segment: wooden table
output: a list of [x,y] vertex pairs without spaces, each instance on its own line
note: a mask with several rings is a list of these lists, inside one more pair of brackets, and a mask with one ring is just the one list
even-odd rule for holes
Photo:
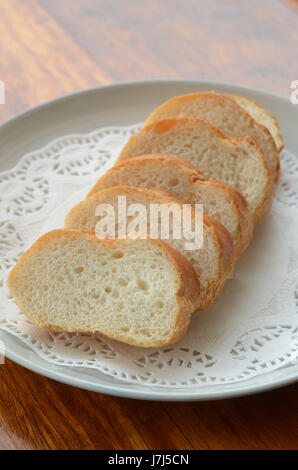
[[[6,104],[0,106],[2,121],[27,108],[54,97],[80,89],[122,80],[179,77],[230,81],[276,91],[289,96],[291,82],[298,77],[297,59],[298,43],[298,0],[251,0],[247,3],[236,0],[78,0],[0,0],[0,79],[6,84]],[[87,392],[49,380],[6,360],[5,365],[0,366],[0,449],[271,449],[298,448],[297,404],[298,384],[264,394],[224,401],[189,403],[158,403],[116,398]]]

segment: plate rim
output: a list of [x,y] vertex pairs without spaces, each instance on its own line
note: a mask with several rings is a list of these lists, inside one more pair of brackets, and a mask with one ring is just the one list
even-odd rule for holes
[[10,124],[14,121],[24,117],[43,108],[47,107],[58,102],[68,101],[68,99],[100,90],[138,85],[165,83],[177,84],[182,83],[211,85],[227,87],[234,87],[263,94],[287,101],[289,104],[289,99],[286,95],[260,88],[242,85],[227,81],[222,81],[201,79],[197,80],[196,79],[162,78],[158,78],[154,79],[134,80],[121,81],[113,83],[84,88],[73,92],[63,94],[40,103],[22,111],[12,116],[0,124],[0,129]]
[[[138,384],[143,390],[134,390],[130,387],[136,384],[121,381],[121,386],[92,383],[83,378],[70,377],[71,373],[65,375],[65,369],[72,370],[70,366],[57,366],[60,371],[52,371],[45,366],[37,364],[21,356],[11,349],[5,349],[5,356],[9,359],[32,371],[56,381],[88,390],[115,396],[137,399],[163,401],[195,401],[224,399],[264,392],[294,383],[298,381],[298,364],[290,367],[283,378],[277,375],[273,380],[255,384],[249,384],[253,379],[262,377],[262,374],[246,380],[230,384],[214,385],[219,390],[209,391],[204,391],[205,385],[191,390],[188,386],[182,393],[177,392],[179,388],[172,388],[170,395],[167,388],[162,389],[147,385],[143,386]],[[156,86],[167,83],[180,85],[187,84],[200,86],[231,87],[246,91],[262,94],[270,98],[274,98],[291,104],[289,97],[275,92],[225,81],[170,78],[172,79],[163,78],[159,79],[131,80],[118,82],[86,88],[62,95],[31,107],[11,117],[0,124],[1,131],[18,121],[57,103],[62,103],[77,97],[101,91],[115,89],[153,84]],[[37,358],[41,359],[35,351],[30,350]],[[269,376],[280,370],[268,372]],[[10,337],[15,338],[10,333],[5,331]],[[223,387],[229,387],[225,392]]]
[[[227,399],[251,395],[273,390],[288,385],[298,382],[297,373],[292,374],[288,377],[280,378],[267,383],[245,387],[245,386],[251,379],[244,380],[233,384],[220,385],[220,387],[230,386],[234,386],[234,390],[222,391],[221,388],[212,393],[204,391],[204,386],[198,388],[193,391],[189,388],[182,393],[177,393],[177,388],[172,389],[171,396],[167,392],[167,388],[163,394],[159,387],[158,393],[151,392],[156,388],[146,385],[142,391],[137,390],[133,390],[129,387],[134,384],[122,381],[120,389],[113,385],[94,384],[94,383],[72,377],[65,376],[62,372],[53,372],[43,367],[35,364],[10,351],[5,351],[5,356],[14,362],[34,372],[58,382],[90,391],[118,397],[123,397],[142,400],[175,402],[186,401],[212,401],[220,399]],[[66,369],[72,369],[68,366],[59,366],[59,368]],[[261,374],[255,377],[261,378],[263,374]]]

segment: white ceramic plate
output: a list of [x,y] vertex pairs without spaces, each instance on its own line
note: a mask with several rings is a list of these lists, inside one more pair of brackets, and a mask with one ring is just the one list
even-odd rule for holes
[[[0,163],[0,172],[13,167],[24,154],[40,148],[57,137],[68,134],[89,132],[100,127],[128,125],[143,121],[154,108],[172,96],[199,91],[211,90],[228,93],[243,94],[258,101],[277,116],[286,142],[287,149],[295,154],[298,148],[298,106],[293,105],[288,98],[269,92],[224,83],[200,81],[172,80],[133,82],[112,85],[79,92],[49,102],[34,108],[4,123],[0,128],[0,142],[1,146]],[[57,366],[44,360],[15,337],[0,329],[0,339],[5,343],[5,352],[7,357],[29,369],[56,380],[90,390],[108,394],[140,399],[182,401],[219,399],[254,393],[271,389],[294,382],[298,379],[298,363],[237,383],[222,385],[199,386],[191,389],[142,386],[119,381],[98,371],[84,368]]]

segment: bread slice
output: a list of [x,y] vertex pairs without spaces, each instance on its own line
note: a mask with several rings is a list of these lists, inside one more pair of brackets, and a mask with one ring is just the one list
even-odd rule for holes
[[273,138],[278,151],[279,152],[283,149],[284,145],[284,140],[277,120],[275,116],[271,114],[259,103],[249,98],[237,95],[227,95],[234,99],[237,103],[239,105],[259,124],[263,125],[268,129],[271,134]]
[[159,240],[143,239],[99,240],[94,235],[78,231],[64,230],[54,230],[39,238],[34,244],[19,260],[9,275],[9,289],[21,311],[39,326],[70,332],[100,332],[108,337],[133,345],[143,347],[156,347],[168,345],[180,339],[185,333],[199,293],[199,283],[191,265],[183,256]]
[[89,193],[88,197],[103,189],[120,185],[126,185],[136,187],[159,188],[170,192],[184,203],[190,203],[194,209],[195,204],[203,204],[204,213],[212,217],[226,227],[233,239],[236,259],[240,256],[249,243],[253,229],[253,219],[246,200],[240,193],[227,184],[214,180],[206,181],[204,175],[194,166],[189,162],[179,157],[158,154],[154,155],[146,155],[126,160],[111,168],[98,180]]
[[[197,244],[198,248],[194,249],[188,249],[188,240],[183,229],[181,233],[181,237],[176,239],[172,223],[169,224],[169,233],[164,239],[170,246],[183,254],[192,264],[200,281],[200,294],[195,308],[201,310],[208,307],[220,292],[227,278],[232,276],[235,258],[232,239],[225,228],[208,216],[203,216],[203,246]],[[107,228],[106,236],[116,237],[123,234],[123,224],[116,225],[119,218],[119,212],[123,213],[123,209],[118,208],[119,196],[125,196],[127,208],[133,204],[140,204],[145,208],[146,216],[144,226],[137,226],[132,230],[146,232],[152,236],[160,237],[161,217],[155,219],[157,223],[158,232],[153,235],[150,223],[150,213],[154,204],[159,209],[163,206],[180,218],[182,208],[179,200],[174,200],[172,195],[162,190],[143,188],[135,188],[127,186],[121,186],[103,190],[86,199],[73,208],[65,218],[65,228],[91,231],[101,235],[98,225],[100,218],[95,214],[98,206],[109,204],[114,209],[116,229],[114,233]],[[202,222],[202,216],[189,209],[184,212],[190,216],[191,227],[194,233],[196,221]],[[131,223],[136,216],[127,217],[127,223],[124,230],[130,232]],[[202,224],[198,225],[200,229]]]
[[117,162],[141,155],[158,153],[179,156],[190,162],[205,174],[208,179],[214,179],[230,185],[240,192],[246,199],[255,221],[258,222],[266,216],[271,206],[273,194],[273,186],[270,180],[270,172],[267,161],[259,148],[251,138],[227,138],[217,129],[207,122],[193,118],[173,118],[155,122],[141,129],[136,135],[132,136],[121,152]]
[[280,167],[278,152],[273,137],[267,128],[255,120],[244,108],[243,99],[241,107],[237,102],[236,99],[229,96],[212,92],[202,92],[174,97],[156,109],[146,120],[145,125],[164,119],[179,117],[190,117],[202,119],[207,121],[220,130],[227,136],[242,137],[251,136],[262,150],[268,162],[274,184],[277,184],[279,179]]

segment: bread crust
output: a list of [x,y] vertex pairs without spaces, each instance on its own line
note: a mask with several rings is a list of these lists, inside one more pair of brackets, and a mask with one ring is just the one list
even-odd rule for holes
[[[190,316],[194,309],[200,290],[200,286],[199,281],[191,264],[183,255],[172,248],[161,240],[154,240],[149,238],[141,242],[151,243],[159,247],[161,252],[170,262],[174,267],[177,276],[178,286],[175,295],[177,302],[177,315],[176,322],[171,335],[166,343],[156,341],[151,344],[145,343],[136,343],[133,341],[128,341],[126,337],[110,332],[107,336],[113,339],[127,343],[135,346],[144,347],[159,347],[171,344],[177,341],[184,335],[187,330],[190,319]],[[59,325],[53,325],[49,323],[36,323],[36,319],[31,316],[20,299],[20,292],[21,287],[18,280],[20,272],[25,267],[27,259],[40,250],[46,249],[51,240],[65,237],[69,237],[75,240],[85,239],[103,246],[108,250],[125,246],[128,240],[130,244],[132,241],[127,238],[123,239],[99,240],[92,234],[86,231],[82,231],[67,229],[58,229],[47,233],[38,239],[21,257],[9,274],[8,285],[11,294],[15,299],[16,303],[27,317],[41,327],[70,332],[78,331],[70,327],[66,329],[59,328]],[[80,332],[93,332],[93,331],[81,329]]]

